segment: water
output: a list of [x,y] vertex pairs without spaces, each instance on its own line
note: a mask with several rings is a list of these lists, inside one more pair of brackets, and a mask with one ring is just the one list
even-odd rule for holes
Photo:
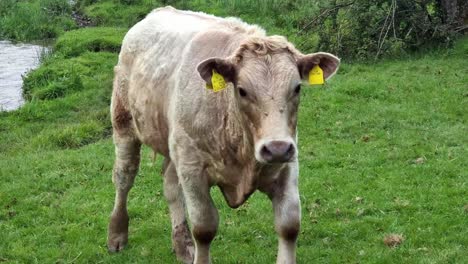
[[30,70],[36,68],[39,64],[40,54],[44,51],[44,47],[38,45],[28,44],[14,44],[8,41],[0,41],[0,111],[10,111],[19,108],[24,102],[22,95],[22,76]]

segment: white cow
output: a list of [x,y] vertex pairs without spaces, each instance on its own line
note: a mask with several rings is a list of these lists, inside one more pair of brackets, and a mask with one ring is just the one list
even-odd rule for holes
[[[220,18],[202,13],[177,10],[171,7],[156,9],[129,31],[124,39],[115,75],[111,109],[116,155],[113,178],[116,189],[115,205],[109,224],[108,245],[109,251],[119,251],[127,244],[128,234],[127,194],[131,188],[139,166],[141,144],[145,144],[164,157],[164,192],[169,204],[172,223],[173,246],[179,260],[189,263],[210,263],[209,248],[218,228],[218,214],[209,193],[212,186],[219,186],[229,206],[237,208],[257,189],[267,194],[272,201],[275,217],[275,227],[279,237],[277,263],[295,263],[296,240],[299,234],[301,214],[298,186],[298,171],[296,125],[302,79],[307,79],[312,68],[322,68],[324,80],[331,77],[338,69],[339,59],[327,53],[302,54],[282,36],[266,36],[264,30],[235,18]],[[191,235],[186,221],[185,206],[191,223]]]

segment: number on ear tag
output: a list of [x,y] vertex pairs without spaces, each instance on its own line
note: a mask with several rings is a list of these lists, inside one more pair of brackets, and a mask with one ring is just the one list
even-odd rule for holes
[[309,75],[309,83],[312,85],[320,85],[324,84],[324,80],[323,71],[320,67],[319,65],[316,65],[310,70]]
[[211,86],[214,92],[217,92],[222,90],[226,88],[226,83],[223,76],[222,75],[218,73],[213,69],[212,74],[211,81],[212,85]]

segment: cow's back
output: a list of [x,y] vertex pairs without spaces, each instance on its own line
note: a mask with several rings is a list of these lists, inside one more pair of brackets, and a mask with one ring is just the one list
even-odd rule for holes
[[112,101],[114,129],[119,126],[114,123],[125,118],[116,118],[123,107],[128,112],[131,128],[140,141],[152,147],[156,151],[168,155],[167,139],[168,133],[167,111],[175,84],[177,80],[177,70],[180,65],[184,51],[197,33],[205,31],[223,21],[222,19],[209,15],[187,11],[180,11],[170,7],[163,7],[155,10],[129,30],[123,41],[118,64],[115,69],[114,92]]
[[[171,7],[165,7],[153,10],[147,17],[132,27],[125,36],[122,45],[122,49],[119,58],[119,65],[123,65],[130,66],[136,63],[148,65],[161,64],[162,61],[173,62],[177,62],[173,56],[180,57],[183,50],[195,33],[206,30],[218,22],[222,22],[222,19],[210,15],[188,11],[177,10]],[[147,56],[156,56],[158,57],[144,58]]]

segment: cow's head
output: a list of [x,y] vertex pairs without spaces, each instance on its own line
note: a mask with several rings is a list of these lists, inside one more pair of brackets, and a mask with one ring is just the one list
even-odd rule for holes
[[308,80],[309,72],[315,65],[319,65],[323,72],[325,80],[329,78],[337,71],[340,60],[332,54],[322,52],[305,55],[299,52],[284,37],[272,36],[273,37],[254,38],[244,42],[234,54],[227,58],[210,58],[200,63],[197,68],[200,76],[210,85],[213,69],[223,76],[226,81],[234,84],[234,96],[243,119],[247,122],[254,141],[255,157],[260,163],[280,163],[292,161],[296,158],[296,133],[297,115],[300,98],[301,80]]

